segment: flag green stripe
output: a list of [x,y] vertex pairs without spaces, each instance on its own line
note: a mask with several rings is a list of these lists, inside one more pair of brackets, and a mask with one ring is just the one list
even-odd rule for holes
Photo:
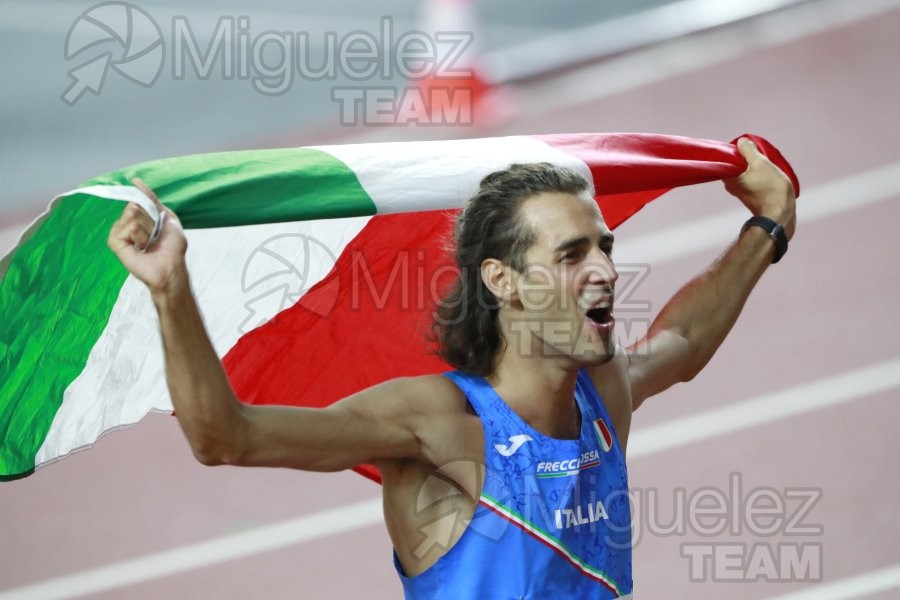
[[0,284],[0,338],[0,439],[0,475],[8,477],[28,472],[34,468],[34,456],[44,439],[62,399],[65,388],[83,369],[91,348],[103,329],[127,274],[105,244],[109,229],[122,209],[122,204],[80,195],[60,199],[37,232],[19,248],[9,262],[7,272]]
[[[80,194],[58,198],[49,214],[3,263],[6,270],[0,284],[0,386],[0,477],[7,479],[33,471],[36,455],[49,430],[67,387],[83,370],[93,346],[102,333],[127,274],[105,244],[110,228],[123,209],[122,203]],[[205,228],[375,214],[375,206],[352,171],[341,162],[321,150],[285,149],[222,153],[160,160],[134,166],[89,181],[83,185],[127,185],[135,175],[145,180],[164,201],[178,213],[186,228]]]
[[[157,160],[137,165],[88,181],[83,185],[129,185],[132,177],[140,177],[177,213],[186,228],[203,228],[375,215],[377,207],[363,189],[353,171],[343,163],[324,151],[305,148],[254,150],[205,154]],[[252,189],[248,189],[247,182],[252,182]]]

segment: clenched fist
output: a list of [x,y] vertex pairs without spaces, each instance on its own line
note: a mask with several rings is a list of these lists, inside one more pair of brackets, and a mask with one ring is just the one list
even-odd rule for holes
[[759,151],[754,143],[749,138],[741,138],[738,142],[738,150],[748,163],[748,167],[740,176],[725,181],[725,187],[727,191],[738,198],[754,215],[768,217],[783,225],[788,238],[792,238],[796,225],[795,202],[795,194],[789,178],[764,155]]
[[137,204],[129,203],[111,229],[107,242],[109,247],[128,271],[146,285],[154,296],[168,293],[187,282],[184,256],[187,248],[187,243],[181,223],[175,213],[163,205],[154,193],[142,180],[135,178],[131,182],[155,203],[163,220],[161,233],[151,247],[147,248],[154,226],[154,220]]

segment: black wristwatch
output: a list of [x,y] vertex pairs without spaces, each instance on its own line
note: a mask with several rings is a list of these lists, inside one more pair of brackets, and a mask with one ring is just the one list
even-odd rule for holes
[[769,218],[761,216],[753,216],[745,222],[741,230],[742,233],[752,226],[758,226],[765,230],[772,238],[775,244],[775,250],[772,262],[773,264],[778,262],[786,252],[788,247],[788,240],[783,226]]

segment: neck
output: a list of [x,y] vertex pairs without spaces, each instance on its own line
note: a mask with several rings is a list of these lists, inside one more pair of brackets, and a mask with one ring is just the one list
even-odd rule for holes
[[581,416],[574,394],[578,368],[565,359],[545,357],[540,350],[523,355],[508,348],[501,350],[496,369],[487,379],[498,394],[518,415],[537,431],[554,438],[574,439],[580,436]]

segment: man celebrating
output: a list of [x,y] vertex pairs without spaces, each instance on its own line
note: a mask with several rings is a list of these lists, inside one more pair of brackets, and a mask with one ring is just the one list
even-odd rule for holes
[[[124,266],[149,288],[160,319],[169,389],[176,414],[197,459],[207,465],[277,466],[317,471],[339,471],[364,463],[376,464],[383,478],[384,518],[395,549],[395,561],[408,598],[616,598],[632,594],[630,524],[625,454],[632,413],[645,399],[694,376],[708,363],[736,320],[750,292],[769,264],[781,258],[795,225],[795,198],[789,179],[744,138],[738,144],[749,168],[725,187],[753,213],[737,239],[709,269],[689,282],[667,303],[644,338],[627,350],[616,344],[612,306],[617,275],[612,259],[613,237],[594,202],[589,182],[577,173],[545,163],[519,165],[488,175],[455,224],[458,278],[436,312],[434,329],[441,356],[458,370],[447,374],[395,379],[357,393],[324,409],[245,405],[237,399],[204,329],[185,264],[186,240],[177,218],[138,180],[136,184],[165,211],[166,226],[152,248],[147,248],[154,222],[138,207],[130,204],[113,227],[107,242]],[[446,544],[423,544],[423,528]],[[440,517],[451,513],[465,516],[464,522]]]

